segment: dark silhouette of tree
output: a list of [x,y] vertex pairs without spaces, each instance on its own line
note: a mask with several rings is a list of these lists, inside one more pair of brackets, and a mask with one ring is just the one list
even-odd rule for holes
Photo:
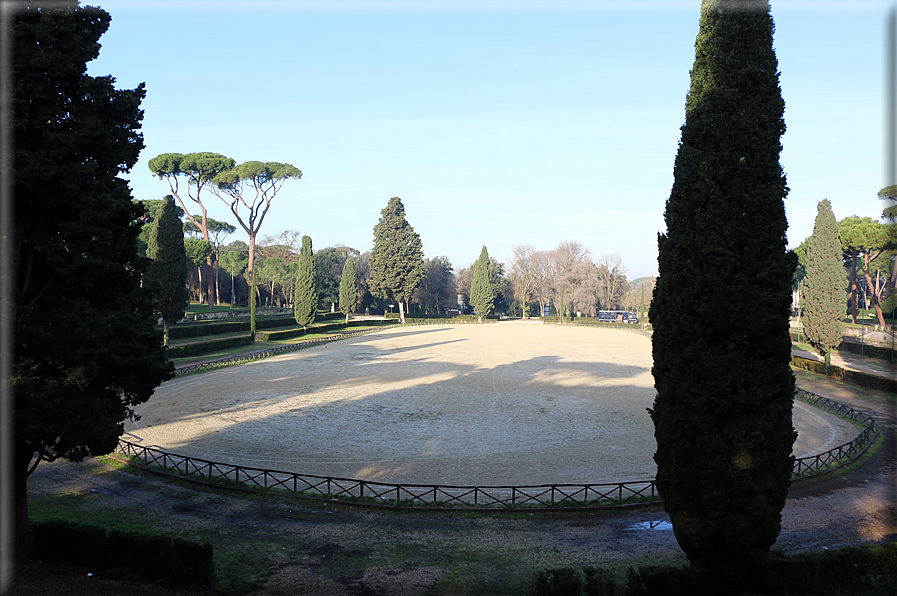
[[339,309],[345,316],[345,323],[348,324],[350,315],[354,312],[358,303],[359,297],[354,258],[347,258],[344,266],[340,283],[339,294]]
[[471,281],[470,298],[470,302],[478,316],[479,321],[491,314],[493,310],[497,292],[491,276],[490,260],[487,249],[484,245],[479,256],[473,267]]
[[649,317],[654,327],[653,348],[656,397],[651,415],[655,428],[658,490],[671,517],[677,542],[695,567],[730,569],[768,551],[778,536],[793,463],[792,446],[796,435],[791,422],[794,380],[790,367],[789,321],[795,256],[786,250],[785,177],[779,162],[784,109],[773,42],[773,24],[768,1],[703,0],[684,126],[674,167],[674,182],[665,212],[667,232],[658,236],[658,277]]
[[123,432],[123,422],[133,416],[135,407],[149,399],[157,385],[173,376],[173,367],[166,357],[161,332],[155,329],[154,303],[150,290],[139,287],[147,259],[138,256],[137,239],[147,211],[132,199],[127,182],[118,175],[132,169],[144,144],[140,130],[144,84],[130,90],[115,90],[113,76],[86,76],[87,63],[99,55],[99,39],[111,23],[108,12],[73,2],[27,2],[11,13],[9,39],[15,54],[9,92],[12,102],[14,219],[11,256],[14,333],[12,384],[14,403],[13,471],[16,519],[15,550],[18,557],[28,556],[27,478],[41,460],[73,459],[112,452]]
[[299,262],[294,290],[294,315],[298,325],[302,325],[305,330],[314,321],[318,305],[318,296],[315,283],[315,269],[312,240],[309,236],[303,236]]
[[169,345],[169,326],[183,319],[189,301],[189,293],[185,281],[187,259],[185,250],[182,223],[178,216],[173,197],[169,195],[165,200],[148,242],[147,256],[153,260],[144,276],[144,284],[152,291],[156,301],[158,312],[163,321],[165,346]]
[[840,321],[846,307],[845,278],[837,223],[828,200],[819,201],[813,232],[809,239],[806,256],[806,274],[801,287],[803,318],[803,327],[808,343],[824,357],[826,365],[830,365],[831,352],[841,343],[842,333]]

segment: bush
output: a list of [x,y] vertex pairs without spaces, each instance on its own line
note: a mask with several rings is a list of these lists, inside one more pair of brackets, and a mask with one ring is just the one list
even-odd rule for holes
[[874,588],[887,588],[897,586],[897,543],[848,547],[833,551],[821,551],[789,556],[771,554],[733,569],[712,571],[689,567],[648,566],[628,569],[625,582],[617,583],[617,576],[613,571],[599,568],[563,568],[537,571],[531,577],[530,594],[534,596],[571,595],[603,596],[622,593],[632,596],[661,594],[666,595],[696,596],[738,593],[742,592],[770,594],[805,593],[829,593]]
[[230,348],[252,344],[252,338],[248,336],[244,336],[218,339],[205,342],[169,347],[166,352],[169,359],[180,358],[204,354]]
[[200,544],[174,537],[112,530],[108,531],[103,528],[60,520],[31,523],[32,554],[39,560],[71,564],[82,567],[89,567],[125,577],[179,584],[209,584],[214,580],[213,547],[208,543]]

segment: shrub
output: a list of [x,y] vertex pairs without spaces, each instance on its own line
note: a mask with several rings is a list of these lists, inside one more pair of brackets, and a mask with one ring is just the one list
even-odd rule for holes
[[148,580],[190,585],[211,583],[214,579],[213,548],[209,543],[197,543],[169,536],[107,530],[99,527],[59,520],[31,523],[32,547],[35,558],[45,561],[67,563],[83,567],[93,567],[110,573]]
[[181,358],[213,352],[225,349],[252,344],[252,338],[248,336],[241,336],[239,337],[225,338],[199,343],[170,347],[167,350],[168,359]]

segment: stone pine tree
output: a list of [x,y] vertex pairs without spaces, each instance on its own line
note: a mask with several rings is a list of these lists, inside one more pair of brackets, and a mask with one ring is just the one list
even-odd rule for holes
[[480,254],[473,267],[471,282],[470,297],[470,302],[478,316],[478,321],[492,313],[496,297],[496,288],[492,279],[490,258],[486,246],[483,246]]
[[308,236],[303,236],[294,290],[294,315],[297,323],[307,330],[307,326],[314,322],[318,303],[318,296],[315,281],[315,268],[312,245],[312,239]]
[[392,197],[381,213],[381,218],[374,228],[374,244],[369,261],[370,277],[368,283],[371,294],[378,298],[398,301],[400,323],[405,324],[404,302],[414,293],[424,276],[424,265],[421,239],[406,220],[404,207],[399,197]]
[[806,274],[801,287],[804,331],[808,342],[825,360],[826,366],[830,365],[831,352],[840,344],[842,335],[840,321],[846,306],[845,278],[842,257],[842,249],[839,237],[838,225],[828,200],[819,201],[814,228],[808,243],[806,259]]
[[185,280],[187,262],[182,223],[178,216],[173,197],[169,195],[164,201],[158,218],[155,222],[148,241],[147,256],[153,260],[144,276],[144,285],[152,291],[155,298],[158,312],[163,321],[165,346],[169,345],[169,327],[183,318],[189,302],[189,292]]
[[154,302],[148,289],[139,287],[147,259],[139,257],[137,239],[146,213],[141,203],[133,201],[126,181],[119,175],[132,169],[143,146],[140,105],[145,93],[143,83],[132,89],[115,89],[113,76],[88,76],[87,64],[99,55],[99,39],[111,24],[109,12],[71,2],[26,2],[4,14],[10,33],[4,37],[4,53],[13,53],[7,86],[11,143],[9,158],[14,215],[10,237],[3,236],[3,256],[9,260],[10,346],[13,435],[0,449],[7,455],[6,445],[13,447],[9,477],[14,487],[16,557],[28,556],[27,479],[40,462],[63,458],[78,461],[85,457],[110,453],[118,444],[124,421],[134,416],[134,408],[148,400],[159,383],[173,377],[173,366],[166,357],[161,332],[155,329]]
[[[773,47],[773,22],[768,1],[703,0],[684,126],[674,167],[674,182],[665,209],[666,232],[658,236],[659,275],[648,315],[654,327],[653,348],[656,399],[650,413],[655,427],[657,483],[679,544],[695,567],[726,568],[767,552],[778,536],[793,463],[791,452],[796,435],[791,420],[794,380],[790,367],[789,314],[795,257],[786,250],[785,177],[779,162],[780,139],[785,129],[777,63]],[[695,316],[698,310],[713,316]]]
[[354,312],[359,300],[359,296],[354,257],[347,258],[343,268],[339,289],[339,309],[345,316],[345,323],[348,324],[350,315]]

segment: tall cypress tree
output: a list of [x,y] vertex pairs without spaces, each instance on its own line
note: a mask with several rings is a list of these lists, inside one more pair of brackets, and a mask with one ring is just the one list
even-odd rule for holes
[[806,276],[803,281],[801,290],[804,328],[808,343],[824,357],[826,365],[830,365],[830,353],[840,344],[842,335],[840,320],[846,307],[845,277],[842,259],[841,243],[839,237],[838,225],[828,200],[819,201],[813,233],[809,239],[807,253]]
[[314,322],[318,303],[318,296],[315,284],[315,269],[312,246],[312,239],[308,236],[303,236],[294,292],[294,315],[297,323],[307,330],[307,326]]
[[153,292],[164,327],[164,345],[169,346],[169,327],[183,318],[189,302],[189,291],[185,282],[185,273],[187,262],[184,241],[182,222],[178,216],[173,197],[169,195],[164,200],[158,219],[154,224],[148,240],[147,256],[153,260],[144,277],[144,283]]
[[483,246],[480,255],[474,265],[471,280],[470,301],[480,319],[489,315],[493,310],[497,292],[492,280],[490,259],[486,247]]
[[789,318],[795,255],[786,251],[785,177],[779,162],[784,111],[773,44],[774,27],[768,1],[704,0],[681,140],[674,167],[674,183],[665,209],[666,232],[658,237],[659,276],[649,313],[654,328],[653,347],[656,396],[651,416],[655,426],[657,483],[679,544],[694,566],[713,568],[726,567],[767,551],[778,536],[793,462],[791,452],[795,435],[791,420],[794,381],[790,366]]
[[348,325],[349,316],[355,309],[358,303],[359,296],[357,282],[355,263],[354,258],[348,257],[344,265],[339,290],[339,306],[340,310],[346,317],[345,321]]
[[374,229],[374,244],[369,261],[370,274],[369,289],[373,296],[398,301],[400,322],[405,323],[404,301],[411,297],[425,275],[421,238],[406,220],[404,207],[399,197],[392,197],[381,213],[381,217]]

